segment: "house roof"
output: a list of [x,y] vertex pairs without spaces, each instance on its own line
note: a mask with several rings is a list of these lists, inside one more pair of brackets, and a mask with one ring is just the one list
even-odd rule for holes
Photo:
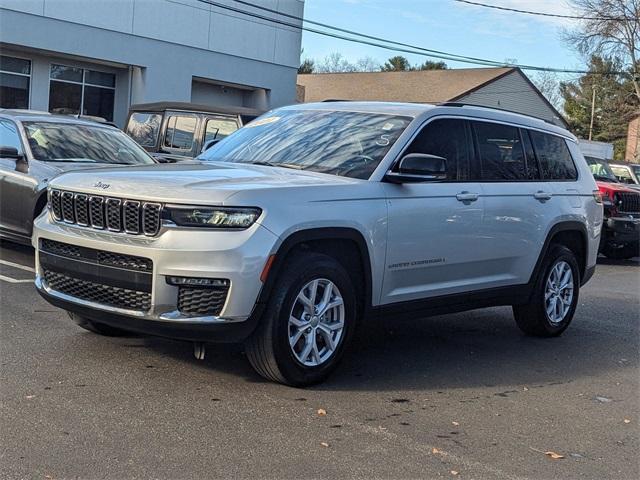
[[298,83],[305,88],[304,102],[313,102],[329,99],[346,100],[375,100],[397,102],[403,102],[410,98],[412,102],[427,103],[438,103],[456,99],[516,70],[510,67],[484,68],[388,72],[327,73],[323,74],[298,74]]

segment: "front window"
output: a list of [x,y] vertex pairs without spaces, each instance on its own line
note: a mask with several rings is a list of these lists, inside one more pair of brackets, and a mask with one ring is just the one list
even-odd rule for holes
[[611,169],[610,165],[604,160],[589,156],[585,156],[585,158],[593,175],[596,180],[617,183],[618,181],[614,173]]
[[122,132],[114,128],[97,126],[48,122],[23,122],[29,146],[34,158],[41,161],[56,162],[104,163],[111,164],[150,164],[154,163],[153,159],[138,145],[130,138]]
[[50,70],[49,110],[53,113],[94,116],[102,118],[108,121],[113,121],[115,90],[116,78],[115,74],[80,68],[53,64]]
[[199,159],[203,160],[278,166],[363,179],[367,180],[412,119],[407,117],[367,113],[340,111],[282,109],[270,112],[250,123],[202,154]]
[[162,118],[162,114],[154,113],[136,112],[131,114],[127,126],[126,133],[134,139],[139,144],[146,147],[154,147],[157,143]]

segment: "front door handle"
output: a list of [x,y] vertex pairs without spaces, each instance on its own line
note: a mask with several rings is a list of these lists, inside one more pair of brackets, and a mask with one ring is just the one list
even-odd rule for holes
[[479,194],[465,191],[464,191],[457,194],[456,195],[457,200],[463,202],[473,202],[479,199]]
[[551,199],[552,198],[552,194],[547,192],[541,191],[539,191],[533,194],[534,198],[540,201],[546,201]]

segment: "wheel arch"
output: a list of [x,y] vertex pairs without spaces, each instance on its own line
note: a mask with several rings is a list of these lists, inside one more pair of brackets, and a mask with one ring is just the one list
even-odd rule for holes
[[[296,231],[288,236],[280,245],[274,255],[274,259],[269,269],[267,277],[258,299],[258,303],[266,303],[273,289],[276,280],[281,272],[288,256],[298,251],[307,249],[313,251],[326,254],[335,258],[343,263],[354,283],[354,287],[362,294],[361,303],[363,313],[369,310],[372,304],[372,278],[370,252],[364,237],[361,232],[354,228],[346,227],[321,227]],[[358,253],[354,259],[353,253]],[[362,281],[358,282],[359,276]]]
[[580,271],[580,280],[582,285],[586,282],[588,254],[588,236],[586,227],[583,223],[576,221],[563,221],[554,225],[548,233],[529,281],[530,284],[535,281],[539,274],[544,259],[549,249],[552,244],[561,244],[572,250],[576,257]]

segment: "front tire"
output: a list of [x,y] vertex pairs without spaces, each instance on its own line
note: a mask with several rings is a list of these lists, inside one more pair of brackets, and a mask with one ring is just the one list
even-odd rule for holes
[[274,293],[269,302],[259,326],[245,344],[247,356],[251,364],[260,375],[267,379],[292,386],[303,387],[324,381],[337,366],[355,330],[357,315],[356,293],[351,279],[343,266],[332,257],[317,253],[298,253],[286,261],[273,289]]
[[580,273],[577,261],[573,252],[565,246],[556,244],[551,246],[543,262],[529,303],[524,305],[517,305],[513,306],[514,317],[519,328],[528,335],[543,337],[551,337],[560,335],[569,325],[573,318],[578,301],[580,282]]
[[114,337],[129,336],[133,335],[131,332],[97,322],[88,319],[72,312],[67,312],[69,316],[78,326],[93,333],[104,336]]

